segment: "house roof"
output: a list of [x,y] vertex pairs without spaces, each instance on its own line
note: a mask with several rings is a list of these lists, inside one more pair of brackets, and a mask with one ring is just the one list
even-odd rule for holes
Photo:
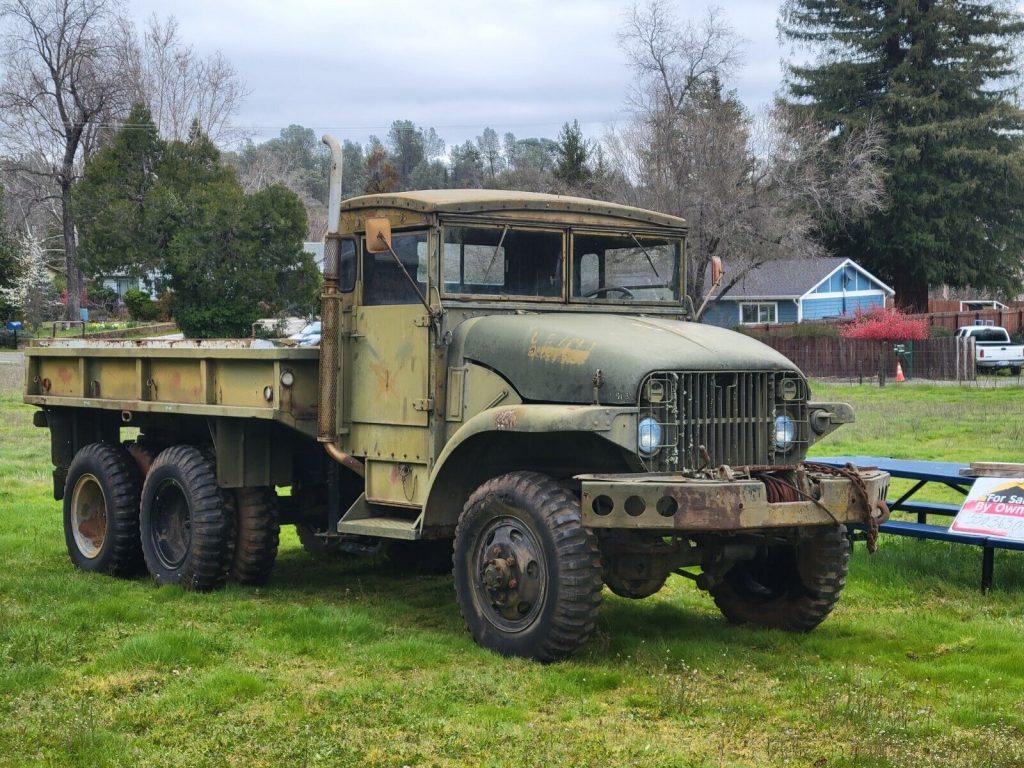
[[[886,293],[891,294],[893,290],[875,276],[849,259],[832,256],[831,257],[783,259],[770,261],[748,272],[729,288],[715,290],[714,298],[725,300],[764,299],[797,299],[806,295],[845,265],[849,264],[867,277]],[[728,286],[730,282],[728,272],[721,285]]]

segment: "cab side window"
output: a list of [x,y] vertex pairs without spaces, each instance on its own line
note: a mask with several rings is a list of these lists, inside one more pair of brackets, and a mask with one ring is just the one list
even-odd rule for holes
[[[363,244],[363,305],[390,305],[419,303],[420,300],[414,287],[402,272],[391,252],[370,253]],[[428,241],[426,233],[396,234],[392,236],[392,247],[423,295],[426,295],[426,285],[428,254]]]

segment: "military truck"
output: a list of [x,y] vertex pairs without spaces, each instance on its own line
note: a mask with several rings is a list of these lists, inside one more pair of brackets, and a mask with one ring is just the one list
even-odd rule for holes
[[447,563],[466,626],[477,643],[501,653],[552,661],[570,654],[592,637],[604,587],[634,600],[655,594],[673,573],[695,580],[729,620],[808,632],[830,614],[848,573],[847,524],[873,526],[883,519],[888,476],[879,471],[831,470],[803,462],[812,442],[854,417],[848,405],[813,402],[806,378],[783,356],[747,336],[697,323],[686,288],[685,220],[596,200],[503,191],[423,191],[340,199],[340,150],[328,136],[333,159],[319,348],[297,348],[246,341],[57,341],[28,348],[25,401],[40,406],[34,422],[51,430],[54,498],[63,501],[65,541],[72,562],[83,570],[126,576],[147,569],[157,583],[211,591],[230,578],[261,585],[271,574],[281,524],[294,524],[304,545],[315,554],[377,553],[385,546],[400,560]]

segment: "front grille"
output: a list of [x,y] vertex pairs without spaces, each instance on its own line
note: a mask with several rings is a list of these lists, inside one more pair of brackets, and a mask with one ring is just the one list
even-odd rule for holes
[[[808,440],[806,381],[797,372],[655,372],[645,380],[639,392],[640,419],[653,418],[661,428],[661,440],[656,453],[649,457],[640,454],[645,467],[651,471],[674,471],[680,469],[701,469],[725,464],[734,467],[791,464],[803,458]],[[777,448],[775,438],[775,418],[785,413],[793,420],[795,435],[792,448],[784,453]]]

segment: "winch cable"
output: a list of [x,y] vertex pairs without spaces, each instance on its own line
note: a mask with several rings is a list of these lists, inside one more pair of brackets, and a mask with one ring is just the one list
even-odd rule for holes
[[[879,519],[888,515],[889,511],[886,502],[882,499],[871,501],[865,484],[855,465],[849,464],[842,468],[817,463],[805,462],[802,466],[807,470],[820,474],[847,479],[863,501],[865,508],[864,525],[868,552],[872,554],[877,550],[877,542],[879,530]],[[774,503],[781,503],[797,501],[799,496],[809,500],[828,514],[836,524],[842,524],[821,501],[806,493],[798,487],[775,474],[767,473],[756,473],[752,475],[765,484],[767,498]],[[877,509],[879,514],[874,514]]]

